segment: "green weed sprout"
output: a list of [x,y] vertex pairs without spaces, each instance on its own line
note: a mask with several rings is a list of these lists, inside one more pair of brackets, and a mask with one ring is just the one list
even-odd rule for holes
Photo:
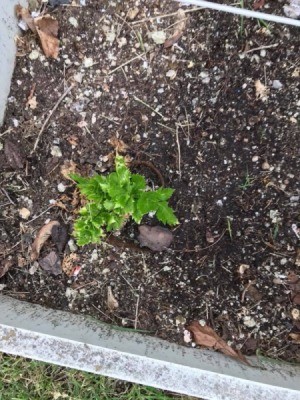
[[91,243],[99,243],[108,232],[120,230],[131,216],[136,223],[140,223],[142,217],[150,212],[155,212],[157,219],[164,224],[176,225],[178,221],[172,208],[167,204],[175,189],[161,188],[148,192],[145,179],[142,175],[136,174],[132,174],[126,166],[124,157],[117,155],[115,159],[115,171],[106,176],[97,174],[87,178],[81,176],[77,174],[71,174],[70,176],[76,183],[82,195],[86,198],[87,202],[79,211],[79,216],[74,225],[74,235],[78,245],[82,246]]

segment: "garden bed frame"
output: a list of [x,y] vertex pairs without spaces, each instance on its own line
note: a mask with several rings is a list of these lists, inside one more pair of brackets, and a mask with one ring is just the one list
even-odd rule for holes
[[[262,358],[251,360],[253,368],[216,352],[183,347],[155,338],[111,327],[88,317],[50,309],[20,301],[0,294],[0,351],[95,373],[206,399],[218,399],[239,400],[243,397],[252,400],[263,398],[270,400],[300,400],[300,367]],[[3,118],[15,60],[15,46],[14,39],[17,32],[14,10],[15,0],[2,0],[0,6],[1,21],[0,26],[0,51],[7,56],[0,61],[0,126]]]

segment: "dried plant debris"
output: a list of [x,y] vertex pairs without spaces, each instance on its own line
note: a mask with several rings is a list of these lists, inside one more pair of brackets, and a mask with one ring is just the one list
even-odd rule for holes
[[53,251],[51,251],[48,255],[43,258],[39,260],[39,264],[43,270],[47,272],[56,276],[62,273],[61,263],[59,257],[57,253]]
[[11,260],[5,259],[7,260],[3,260],[0,266],[0,278],[2,278],[8,271],[13,265],[14,264],[12,260]]
[[41,44],[43,50],[46,57],[57,58],[59,51],[58,28],[58,21],[54,18],[48,14],[40,16],[33,18],[28,9],[18,5],[16,7],[16,12],[17,16],[21,19],[21,26],[19,22],[19,24],[25,31],[27,26],[33,33],[37,33],[39,37]]
[[20,145],[6,138],[4,146],[4,151],[7,161],[9,165],[12,169],[22,169],[24,165],[25,161]]
[[112,288],[109,286],[108,285],[107,292],[107,307],[110,312],[114,311],[115,310],[119,307],[119,303],[118,302],[114,296],[112,292]]
[[175,19],[174,30],[171,37],[168,38],[164,43],[164,47],[167,48],[173,46],[180,38],[182,36],[184,31],[186,27],[187,16],[183,9],[179,9],[177,12],[176,18]]
[[291,290],[291,299],[294,304],[299,305],[300,305],[300,279],[298,275],[293,271],[290,271],[287,277],[288,283]]
[[255,83],[256,98],[259,99],[264,102],[267,101],[268,97],[269,90],[268,89],[260,80],[256,80]]
[[58,221],[50,221],[50,222],[43,226],[38,233],[32,245],[31,254],[31,260],[34,261],[38,259],[41,250],[47,240],[54,234],[55,240],[56,240],[56,244],[58,244],[59,236],[59,232],[62,232],[63,237],[62,238],[64,242],[65,240],[65,235],[63,229],[60,230],[61,226],[60,222]]
[[139,233],[138,239],[141,245],[149,248],[154,251],[162,251],[169,247],[173,240],[173,235],[171,231],[165,228],[158,226],[153,227],[145,225],[142,225],[138,227],[140,235]]
[[79,267],[76,265],[78,262],[79,257],[78,256],[76,253],[71,253],[67,255],[65,255],[65,256],[62,263],[62,269],[65,274],[71,277],[72,276],[74,275],[74,270]]
[[202,326],[198,321],[193,321],[188,327],[187,329],[192,332],[194,339],[195,343],[201,346],[221,351],[224,354],[232,357],[249,365],[249,363],[245,357],[239,351],[235,350],[226,343],[213,329],[206,325]]

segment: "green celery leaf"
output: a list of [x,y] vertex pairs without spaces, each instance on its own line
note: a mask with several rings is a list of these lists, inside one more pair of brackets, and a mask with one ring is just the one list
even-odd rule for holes
[[170,208],[166,202],[161,202],[156,213],[156,216],[158,220],[165,224],[174,225],[178,224],[178,220],[174,213],[174,212],[171,207]]

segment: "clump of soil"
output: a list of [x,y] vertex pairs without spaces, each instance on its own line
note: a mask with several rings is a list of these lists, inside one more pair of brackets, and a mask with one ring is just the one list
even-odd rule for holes
[[[34,35],[28,32],[18,40],[18,56],[0,140],[3,148],[0,152],[1,176],[0,207],[1,216],[0,237],[1,262],[7,266],[0,285],[3,294],[56,308],[92,315],[103,321],[150,332],[162,338],[183,344],[183,326],[194,320],[204,320],[226,341],[233,344],[245,354],[253,354],[258,350],[271,357],[300,361],[299,345],[292,338],[299,337],[299,285],[289,280],[290,274],[299,275],[300,186],[298,176],[299,166],[299,36],[296,28],[256,21],[207,10],[186,9],[184,25],[178,19],[179,4],[171,1],[87,2],[86,7],[65,6],[47,10],[59,23],[60,54],[57,59],[46,59]],[[141,162],[149,162],[160,172],[166,186],[176,189],[171,201],[180,223],[172,232],[175,238],[169,248],[159,253],[139,246],[137,225],[129,221],[118,237],[112,235],[102,244],[78,248],[72,239],[59,254],[65,272],[56,276],[43,270],[37,261],[30,260],[31,245],[37,233],[47,221],[58,221],[71,233],[80,199],[74,185],[60,169],[71,166],[84,175],[111,172],[115,139],[126,145],[123,151],[131,161],[139,161],[133,169],[147,177],[149,186],[160,186],[160,176]],[[64,93],[66,93],[42,133],[37,148],[33,150],[44,122]],[[44,259],[52,250],[58,254],[54,243],[48,240],[42,248],[39,258]],[[266,1],[268,12],[282,14],[281,5]],[[142,221],[151,226],[158,225],[154,215]],[[27,102],[34,90],[35,101]]]

